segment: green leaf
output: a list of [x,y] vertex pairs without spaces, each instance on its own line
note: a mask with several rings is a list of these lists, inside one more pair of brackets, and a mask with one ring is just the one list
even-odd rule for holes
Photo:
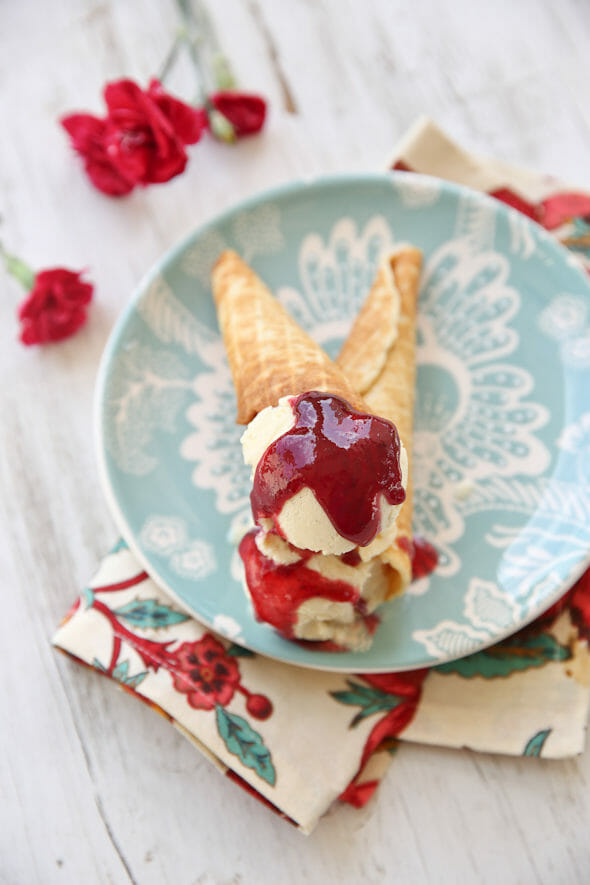
[[117,664],[112,674],[114,679],[123,682],[126,680],[129,666],[129,661],[126,660]]
[[[112,678],[121,683],[131,687],[135,688],[145,679],[148,674],[147,670],[131,676],[128,675],[129,661],[124,661],[119,663],[113,671]],[[101,673],[108,674],[108,669],[96,658],[94,658],[91,665]]]
[[581,252],[590,258],[590,246],[589,242],[590,232],[590,225],[581,216],[573,219],[574,230],[572,236],[566,237],[565,243],[572,249],[577,252]]
[[148,675],[148,671],[146,670],[132,676],[128,678],[124,683],[134,689],[138,687],[141,683]]
[[400,742],[397,738],[393,737],[389,739],[379,747],[388,752],[391,756],[395,755],[398,751],[400,746]]
[[366,718],[377,713],[381,712],[385,709],[394,709],[398,702],[386,707],[381,703],[366,706],[359,711],[353,718],[349,727],[353,728]]
[[480,676],[488,679],[508,676],[513,672],[526,670],[530,668],[539,667],[554,661],[564,661],[571,658],[571,650],[566,646],[562,645],[551,635],[547,633],[522,637],[517,634],[489,648],[464,658],[437,666],[434,670],[443,674],[454,673],[465,678]]
[[228,655],[236,657],[255,657],[255,653],[248,649],[244,647],[237,645],[235,643],[228,647],[227,652]]
[[532,756],[537,757],[541,756],[543,746],[552,729],[548,728],[537,732],[526,744],[523,754],[525,756]]
[[129,665],[129,661],[125,660],[125,661],[118,663],[112,674],[113,678],[119,682],[135,689],[145,678],[148,674],[147,670],[131,676],[128,675]]
[[140,600],[136,599],[119,608],[114,610],[115,614],[136,626],[142,628],[157,628],[166,627],[183,622],[189,619],[189,615],[175,610],[168,605],[160,603],[155,599]]
[[226,710],[219,704],[216,708],[217,724],[218,730],[229,752],[238,757],[245,766],[254,770],[264,780],[273,787],[276,780],[276,774],[269,751],[266,747],[260,735],[252,729],[246,720]]
[[219,140],[229,143],[234,143],[237,139],[235,130],[230,120],[214,107],[210,106],[207,110],[210,130],[213,135]]
[[331,693],[335,700],[348,705],[365,707],[374,703],[375,699],[354,691],[336,691]]
[[394,709],[403,698],[397,695],[386,692],[372,686],[366,685],[349,680],[346,680],[350,690],[330,692],[333,698],[341,703],[350,705],[359,706],[365,709],[372,708],[376,708],[371,712]]

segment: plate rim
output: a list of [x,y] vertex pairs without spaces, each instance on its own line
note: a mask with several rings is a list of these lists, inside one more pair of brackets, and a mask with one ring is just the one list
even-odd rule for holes
[[[138,543],[115,494],[107,465],[103,403],[109,368],[128,321],[149,284],[193,242],[209,229],[224,223],[238,212],[247,211],[263,203],[308,189],[380,183],[390,188],[398,180],[407,180],[426,187],[434,185],[458,198],[463,196],[492,205],[496,212],[518,218],[520,223],[533,226],[537,236],[544,240],[581,279],[590,300],[590,286],[582,269],[572,258],[571,252],[537,222],[484,192],[435,176],[399,170],[343,172],[305,176],[263,189],[233,204],[193,228],[163,253],[139,279],[108,335],[98,366],[93,399],[93,439],[100,486],[115,524],[128,547],[150,578],[201,625],[218,633],[211,622],[185,602],[151,562]],[[294,661],[259,648],[241,639],[229,639],[261,656],[285,665],[326,672],[389,673],[406,672],[424,668],[433,668],[483,651],[523,629],[539,617],[565,594],[590,565],[590,548],[587,555],[577,562],[562,585],[544,600],[542,606],[508,629],[497,633],[487,641],[483,640],[469,655],[447,655],[439,660],[427,658],[420,662],[385,667],[363,665],[361,651],[357,665],[350,666],[351,651],[324,653],[327,659],[325,665],[302,660]],[[334,663],[341,654],[347,658],[346,663]]]

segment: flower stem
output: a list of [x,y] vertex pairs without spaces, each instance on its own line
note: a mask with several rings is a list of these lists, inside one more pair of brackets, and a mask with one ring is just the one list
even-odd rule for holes
[[113,639],[113,645],[110,663],[106,674],[112,677],[117,664],[118,659],[121,649],[122,641],[120,637],[114,634]]
[[[183,23],[185,34],[192,60],[204,91],[209,92],[213,88],[217,90],[232,89],[237,88],[237,82],[232,70],[228,59],[223,53],[210,17],[200,0],[176,0]],[[202,49],[208,57],[206,64],[202,61]]]
[[217,89],[222,90],[233,90],[237,88],[237,82],[226,55],[216,50],[212,58],[213,75]]
[[211,131],[216,138],[227,143],[234,143],[237,139],[235,130],[231,122],[218,110],[212,106],[211,102],[207,101],[206,107]]
[[197,87],[198,91],[195,103],[202,104],[206,101],[206,97],[209,90],[208,85],[206,71],[202,61],[200,49],[201,37],[198,30],[196,18],[190,2],[190,0],[177,0],[177,4],[179,9],[182,20],[182,31],[193,66],[194,71],[197,81]]
[[163,83],[168,75],[176,60],[180,47],[186,38],[186,33],[184,28],[179,28],[177,32],[173,43],[167,55],[164,60],[156,77],[159,81]]
[[210,66],[215,87],[219,90],[229,90],[237,88],[237,82],[228,59],[222,50],[216,31],[206,8],[201,0],[193,0],[196,6],[198,26],[203,36],[203,42],[208,47],[210,59]]
[[123,581],[91,588],[94,593],[113,592],[129,588],[145,581],[148,577],[147,572],[143,571],[130,578]]
[[6,271],[18,281],[28,293],[33,287],[35,279],[35,274],[31,268],[20,259],[6,251],[0,240],[0,254],[3,259]]
[[[193,66],[198,88],[195,104],[204,105],[208,115],[210,130],[216,138],[227,143],[234,143],[237,139],[234,126],[222,113],[213,106],[208,96],[213,90],[235,88],[236,82],[227,59],[221,51],[211,22],[200,0],[176,0],[182,21],[182,31]],[[210,64],[203,59],[204,53],[211,56]]]

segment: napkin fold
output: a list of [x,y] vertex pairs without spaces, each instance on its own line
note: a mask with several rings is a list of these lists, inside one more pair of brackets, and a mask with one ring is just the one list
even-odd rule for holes
[[[102,561],[97,572],[68,613],[53,639],[54,646],[113,680],[163,714],[223,772],[308,834],[337,798],[359,807],[368,801],[388,767],[394,751],[405,741],[499,753],[557,758],[579,754],[583,749],[590,698],[590,573],[586,573],[569,592],[538,621],[491,648],[439,667],[395,674],[346,674],[305,670],[262,657],[221,638],[182,611],[146,573],[122,540]],[[557,180],[469,154],[451,141],[430,120],[420,119],[401,142],[389,166],[434,175],[486,191],[526,214],[554,233],[590,272],[590,196],[566,187]]]

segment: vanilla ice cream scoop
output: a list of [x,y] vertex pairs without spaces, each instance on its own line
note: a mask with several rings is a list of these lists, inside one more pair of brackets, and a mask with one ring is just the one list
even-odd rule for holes
[[345,400],[327,393],[313,391],[302,395],[282,397],[277,406],[263,409],[250,423],[242,438],[244,460],[253,468],[252,508],[255,521],[266,531],[275,531],[295,547],[324,554],[342,555],[358,547],[361,559],[368,560],[388,548],[395,534],[395,520],[405,497],[408,469],[406,452],[392,423],[376,416],[355,411]]

